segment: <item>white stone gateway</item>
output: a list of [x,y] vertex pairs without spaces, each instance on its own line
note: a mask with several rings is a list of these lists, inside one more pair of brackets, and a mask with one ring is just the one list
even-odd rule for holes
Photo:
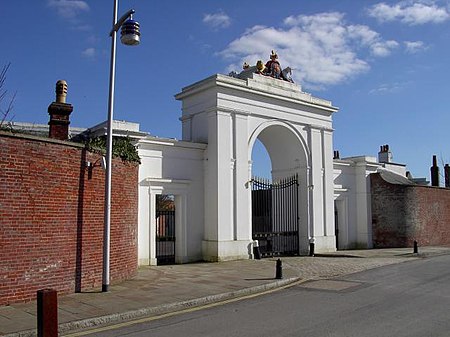
[[296,84],[255,73],[250,69],[240,74],[238,78],[217,74],[184,88],[174,97],[182,102],[182,141],[149,137],[139,141],[139,151],[142,161],[140,169],[139,216],[139,264],[156,264],[155,245],[155,195],[160,194],[171,194],[175,196],[176,224],[175,262],[180,263],[202,260],[217,261],[252,258],[252,199],[251,189],[252,169],[251,154],[255,142],[258,138],[268,151],[272,166],[272,179],[276,180],[297,174],[299,182],[298,208],[299,224],[299,254],[308,253],[309,239],[314,239],[316,252],[336,251],[334,211],[332,115],[337,109],[328,101],[316,98],[305,92]]

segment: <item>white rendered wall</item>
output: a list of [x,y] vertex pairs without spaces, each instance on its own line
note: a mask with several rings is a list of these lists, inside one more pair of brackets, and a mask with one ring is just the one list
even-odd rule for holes
[[372,248],[372,229],[371,206],[370,180],[369,175],[376,172],[383,164],[377,163],[375,157],[360,156],[334,160],[334,187],[335,191],[334,196],[339,218],[339,249]]
[[138,141],[138,150],[141,161],[139,172],[139,202],[138,241],[138,257],[140,265],[156,265],[156,240],[155,207],[157,194],[170,194],[175,196],[175,207],[176,213],[175,228],[176,234],[175,259],[176,263],[182,263],[201,260],[202,256],[201,246],[203,237],[204,191],[204,153],[206,148],[205,144],[181,142],[171,139],[148,137]]

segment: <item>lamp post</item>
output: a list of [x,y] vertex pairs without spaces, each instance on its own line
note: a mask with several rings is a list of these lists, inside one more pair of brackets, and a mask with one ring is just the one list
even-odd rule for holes
[[110,241],[111,207],[111,192],[112,170],[112,147],[113,131],[112,127],[113,119],[114,97],[115,75],[116,41],[117,32],[121,27],[121,42],[126,45],[138,45],[140,41],[140,36],[139,23],[132,19],[132,15],[135,11],[132,9],[128,11],[117,21],[118,0],[114,0],[113,25],[110,35],[112,39],[110,69],[109,95],[108,108],[108,114],[106,138],[106,165],[105,188],[104,221],[103,254],[102,292],[107,292],[109,287],[110,273]]

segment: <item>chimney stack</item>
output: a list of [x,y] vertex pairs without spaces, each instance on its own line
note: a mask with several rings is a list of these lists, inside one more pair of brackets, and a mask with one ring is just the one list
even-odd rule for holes
[[380,151],[378,154],[378,162],[381,163],[388,163],[392,162],[393,157],[392,153],[389,149],[389,145],[385,144],[387,145],[384,145],[380,146]]
[[66,103],[67,89],[67,82],[63,80],[59,80],[56,84],[56,101],[51,103],[48,108],[48,112],[50,116],[49,127],[49,137],[52,138],[62,140],[67,140],[69,133],[69,126],[70,122],[69,117],[74,107],[70,104]]
[[333,155],[333,159],[340,159],[340,154],[338,150],[335,150]]
[[449,164],[445,164],[444,168],[445,178],[445,186],[446,188],[450,188],[450,168]]
[[430,168],[431,172],[431,186],[439,186],[439,168],[437,164],[437,160],[436,155],[433,155],[433,166]]

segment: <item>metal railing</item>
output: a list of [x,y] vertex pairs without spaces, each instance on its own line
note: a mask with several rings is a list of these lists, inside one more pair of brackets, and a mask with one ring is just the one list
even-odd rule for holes
[[175,210],[165,210],[163,211],[156,211],[156,256],[158,265],[165,264],[171,264],[175,263]]

